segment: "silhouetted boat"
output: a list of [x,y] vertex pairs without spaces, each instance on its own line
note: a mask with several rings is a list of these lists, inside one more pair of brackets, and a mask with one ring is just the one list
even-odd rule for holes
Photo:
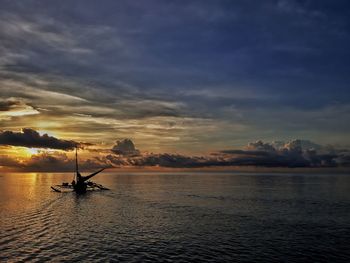
[[78,163],[77,146],[76,148],[75,157],[76,169],[75,173],[74,178],[71,184],[67,182],[63,182],[61,185],[57,185],[51,186],[51,189],[55,191],[56,192],[68,192],[73,191],[79,194],[87,193],[86,192],[86,191],[97,190],[109,190],[109,189],[100,184],[94,183],[96,182],[88,181],[88,180],[104,170],[106,168],[103,168],[91,174],[86,176],[82,176],[79,172],[78,167]]

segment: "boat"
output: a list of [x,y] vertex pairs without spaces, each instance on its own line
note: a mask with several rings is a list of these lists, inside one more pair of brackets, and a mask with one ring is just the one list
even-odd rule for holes
[[61,183],[63,184],[51,186],[52,191],[63,193],[61,192],[75,192],[78,194],[83,194],[87,192],[87,191],[104,190],[109,190],[108,188],[103,186],[103,185],[88,180],[104,170],[106,168],[103,168],[91,174],[86,176],[82,176],[79,171],[78,166],[78,148],[76,145],[75,152],[75,170],[74,177],[71,183],[65,182]]

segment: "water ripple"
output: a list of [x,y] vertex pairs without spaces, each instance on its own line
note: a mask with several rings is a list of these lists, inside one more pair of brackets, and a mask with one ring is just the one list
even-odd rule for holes
[[325,177],[304,177],[305,185],[298,180],[294,185],[292,177],[280,178],[281,184],[275,184],[270,187],[273,191],[267,192],[265,183],[260,190],[261,175],[254,180],[254,177],[221,176],[215,184],[214,175],[206,174],[199,181],[197,176],[180,177],[174,182],[166,176],[160,180],[160,175],[151,177],[134,175],[132,179],[120,176],[105,179],[112,184],[113,191],[83,195],[51,193],[46,185],[36,185],[37,192],[30,198],[23,198],[17,209],[9,209],[1,211],[0,251],[0,261],[21,261],[25,262],[46,261],[62,262],[66,261],[121,262],[230,262],[234,261],[245,262],[300,262],[304,261],[331,262],[348,262],[350,258],[349,250],[350,224],[350,192],[343,181],[350,183],[349,179],[340,178],[341,185]]

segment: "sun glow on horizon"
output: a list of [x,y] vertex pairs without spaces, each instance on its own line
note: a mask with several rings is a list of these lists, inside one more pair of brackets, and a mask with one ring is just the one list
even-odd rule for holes
[[41,150],[37,148],[28,148],[27,150],[31,155],[35,154],[39,154],[37,153]]

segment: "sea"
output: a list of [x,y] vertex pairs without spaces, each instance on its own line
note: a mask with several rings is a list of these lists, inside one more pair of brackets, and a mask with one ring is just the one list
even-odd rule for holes
[[49,186],[73,179],[73,173],[0,173],[0,262],[350,262],[350,174],[255,173],[219,172],[107,172],[103,172],[93,179],[109,188],[109,191],[95,191],[80,195],[73,193],[58,193],[51,190]]

